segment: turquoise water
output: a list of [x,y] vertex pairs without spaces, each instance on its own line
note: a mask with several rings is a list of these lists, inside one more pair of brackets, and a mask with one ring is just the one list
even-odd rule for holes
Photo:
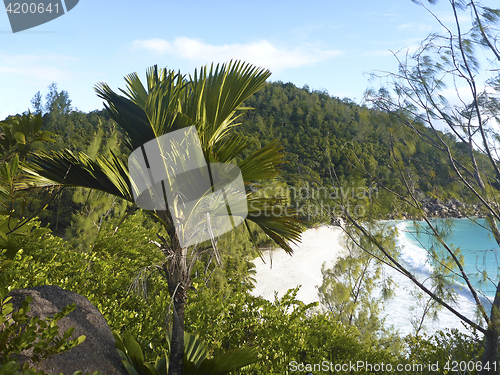
[[[488,227],[485,219],[477,219],[476,222],[468,219],[450,219],[451,226],[445,238],[447,244],[460,249],[460,253],[464,258],[464,268],[474,286],[479,289],[488,297],[493,298],[499,278],[500,255],[499,247],[490,232],[486,228]],[[433,265],[429,262],[427,253],[424,249],[435,244],[437,251],[445,251],[441,245],[437,245],[433,236],[429,235],[430,230],[425,222],[420,222],[420,233],[417,233],[417,229],[412,221],[399,221],[396,225],[400,231],[399,242],[402,247],[402,258],[418,272],[429,273]],[[444,229],[448,227],[445,220],[438,219],[431,222],[439,229]],[[482,281],[484,270],[490,280]],[[458,280],[459,285],[464,280]]]

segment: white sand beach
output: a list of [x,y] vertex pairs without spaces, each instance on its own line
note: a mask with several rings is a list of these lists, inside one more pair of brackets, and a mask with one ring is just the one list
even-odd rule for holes
[[[265,264],[260,258],[254,260],[256,268],[256,287],[251,293],[256,296],[261,296],[270,301],[274,301],[276,291],[278,297],[282,297],[289,289],[301,286],[296,297],[305,303],[320,301],[316,287],[322,284],[321,267],[324,262],[331,268],[338,257],[347,255],[348,251],[344,246],[344,236],[341,228],[332,226],[322,226],[317,228],[309,229],[302,234],[301,241],[297,246],[293,246],[294,252],[292,256],[286,254],[284,250],[264,251]],[[419,309],[413,311],[411,307],[417,305],[412,293],[416,288],[410,280],[388,267],[384,267],[385,277],[392,277],[396,283],[395,296],[385,304],[382,316],[386,316],[386,325],[391,325],[403,335],[411,333],[413,329],[409,320],[417,314]],[[465,334],[467,330],[458,318],[448,311],[443,309],[439,314],[439,321],[434,321],[427,319],[425,324],[428,333],[447,328],[456,328]],[[470,318],[474,317],[475,306],[469,295],[458,293],[457,303],[452,305]]]
[[301,241],[297,246],[292,246],[294,252],[292,256],[288,255],[284,250],[264,251],[265,264],[259,257],[254,261],[256,268],[256,286],[252,293],[257,296],[261,296],[273,302],[276,291],[281,298],[289,289],[302,285],[296,297],[302,301],[308,303],[319,301],[316,287],[322,284],[321,268],[323,263],[326,262],[327,267],[331,267],[339,256],[346,255],[347,251],[343,245],[342,228],[331,226],[321,226],[321,227],[309,229],[302,234]]

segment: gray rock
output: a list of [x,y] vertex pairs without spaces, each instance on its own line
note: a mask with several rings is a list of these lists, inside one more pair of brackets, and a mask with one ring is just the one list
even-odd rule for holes
[[442,200],[438,198],[435,198],[431,200],[432,203],[437,205],[441,205],[443,204]]
[[[72,374],[76,371],[82,371],[87,374],[99,370],[102,374],[113,375],[128,375],[114,344],[114,339],[110,328],[99,310],[84,297],[76,293],[65,290],[57,286],[41,286],[32,288],[15,290],[10,292],[14,308],[18,310],[26,296],[32,296],[33,300],[30,304],[31,309],[27,315],[32,316],[38,316],[42,319],[52,316],[69,304],[76,303],[76,309],[58,322],[58,326],[62,332],[74,326],[75,330],[71,339],[84,335],[86,339],[83,343],[65,352],[44,360],[36,366],[37,370],[42,370],[50,374]],[[30,353],[22,353],[29,357]]]

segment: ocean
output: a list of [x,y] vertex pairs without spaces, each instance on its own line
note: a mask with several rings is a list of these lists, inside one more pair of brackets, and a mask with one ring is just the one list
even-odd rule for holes
[[[331,268],[338,257],[347,255],[343,244],[342,230],[338,227],[324,226],[316,228],[312,228],[303,233],[301,244],[293,245],[294,253],[292,257],[280,249],[264,252],[265,265],[260,258],[254,260],[256,268],[256,286],[252,293],[273,301],[276,292],[280,298],[288,289],[300,286],[297,298],[306,303],[319,301],[316,287],[322,283],[321,268],[323,263]],[[491,282],[481,283],[481,271],[486,270],[491,279],[498,280],[498,246],[487,230],[483,228],[486,224],[485,219],[480,219],[475,223],[468,219],[450,219],[451,230],[446,239],[447,243],[459,248],[465,260],[465,268],[475,286],[483,293],[482,300],[489,315],[491,305],[488,299],[493,299],[495,287]],[[389,267],[384,266],[384,277],[392,277],[396,284],[394,297],[385,303],[382,315],[386,318],[385,322],[386,326],[392,326],[402,335],[414,333],[413,323],[422,317],[422,303],[427,301],[429,297],[419,300],[414,296],[419,290],[409,279]],[[425,285],[430,288],[430,277],[433,267],[424,248],[432,244],[432,237],[425,233],[424,227],[418,235],[414,221],[384,221],[385,225],[398,228],[397,244],[401,252],[401,257],[408,269],[420,280],[426,280]],[[465,333],[469,332],[460,319],[446,309],[441,309],[436,320],[427,317],[424,321],[424,331],[431,334],[438,330],[455,329]],[[470,293],[458,279],[453,285],[456,295],[456,302],[449,304],[471,320],[476,321],[476,306]],[[442,228],[447,221],[435,219],[438,228]]]
[[[436,219],[431,222],[440,230],[446,230],[445,240],[448,245],[459,249],[464,261],[464,269],[473,284],[482,295],[481,299],[489,314],[496,287],[495,283],[498,279],[499,267],[499,247],[487,229],[486,219],[478,219],[474,221],[467,219]],[[395,226],[398,230],[397,244],[401,251],[401,257],[409,268],[419,280],[427,280],[425,285],[429,287],[430,283],[429,277],[433,268],[426,250],[433,246],[438,254],[445,251],[441,245],[437,245],[426,224],[422,222],[415,223],[406,219],[405,221],[388,221],[386,225]],[[393,325],[402,334],[412,333],[413,327],[411,323],[421,316],[422,308],[413,295],[417,289],[409,279],[391,269],[387,266],[385,270],[387,276],[392,276],[398,285],[395,293],[396,297],[385,305],[386,322]],[[476,309],[474,301],[463,280],[457,279],[453,287],[457,294],[456,303],[451,304],[455,309],[472,320],[476,321]],[[428,333],[447,328],[455,328],[465,333],[467,329],[456,316],[447,310],[443,309],[439,312],[437,321],[427,318],[424,324]],[[483,277],[486,270],[488,278]]]

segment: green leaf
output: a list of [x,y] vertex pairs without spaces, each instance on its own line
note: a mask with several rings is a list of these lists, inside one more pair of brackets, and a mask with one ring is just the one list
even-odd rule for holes
[[115,340],[115,346],[121,351],[125,354],[126,350],[122,339],[118,333],[119,332],[113,331],[112,333]]
[[161,357],[158,357],[155,362],[155,368],[159,375],[168,375],[168,357],[166,352],[165,355]]
[[139,345],[130,334],[126,333],[124,336],[124,344],[126,349],[129,356],[133,361],[137,361],[144,362],[144,358],[141,347]]
[[185,356],[188,361],[193,362],[195,367],[199,367],[203,361],[208,357],[208,349],[204,341],[200,339],[197,335],[186,332],[184,334],[184,338]]
[[18,364],[14,361],[10,361],[4,365],[3,366],[1,369],[1,373],[4,374],[12,374],[14,375],[19,368],[19,364]]
[[12,161],[11,170],[12,175],[15,175],[17,171],[19,163],[19,156],[20,155],[16,154],[13,159]]
[[84,335],[79,336],[76,340],[76,345],[78,345],[82,343],[86,340],[86,336]]
[[24,134],[20,132],[16,132],[14,135],[15,138],[18,143],[22,144],[26,144],[26,139],[25,134]]
[[34,133],[38,133],[41,129],[43,122],[41,114],[37,114],[39,115],[35,115],[33,119],[33,125]]
[[144,375],[136,371],[135,367],[129,362],[126,360],[122,360],[122,362],[124,366],[129,374],[130,375]]
[[13,305],[9,303],[7,304],[5,304],[2,308],[2,315],[6,315],[10,314],[13,310]]
[[200,374],[201,373],[208,375],[223,375],[257,362],[259,359],[255,348],[243,348],[227,352],[215,358],[206,359],[198,369]]

